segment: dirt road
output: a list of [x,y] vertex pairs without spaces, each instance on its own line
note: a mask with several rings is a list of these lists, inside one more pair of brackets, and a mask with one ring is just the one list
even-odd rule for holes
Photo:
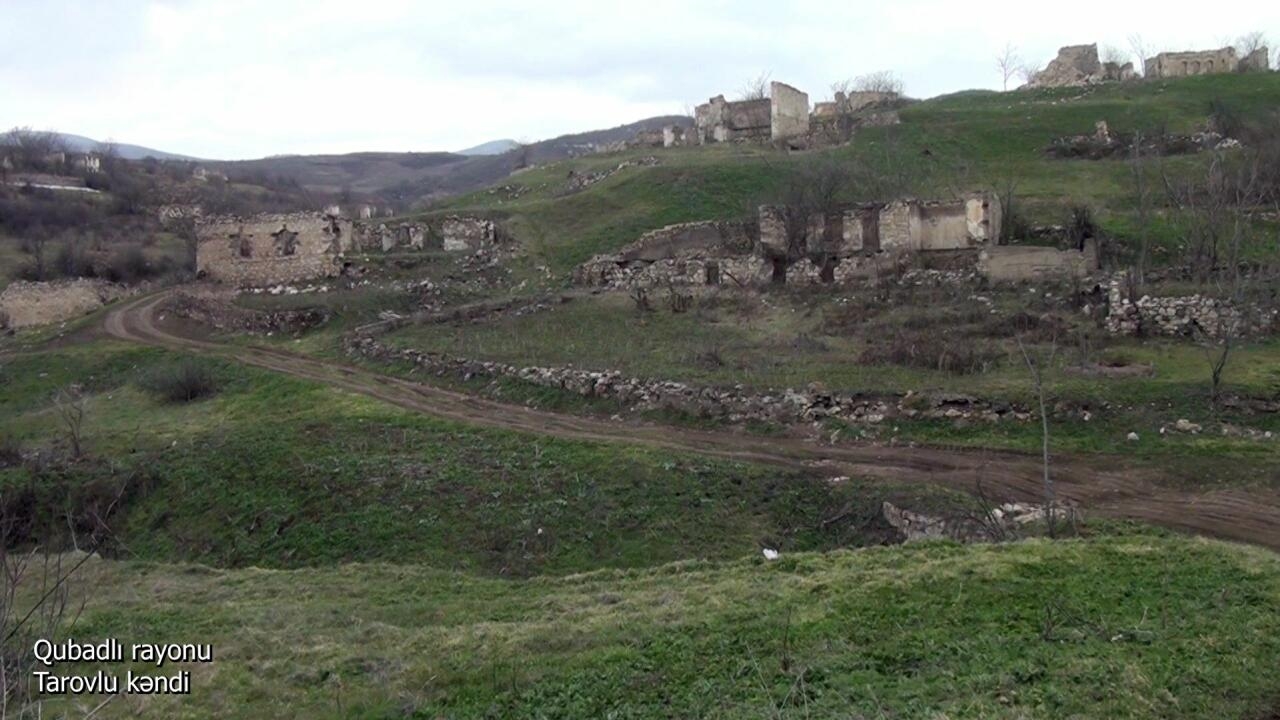
[[[733,460],[815,470],[823,473],[942,484],[973,492],[979,478],[986,493],[997,500],[1038,501],[1042,496],[1042,469],[1038,458],[1009,452],[855,445],[830,446],[798,438],[768,438],[727,431],[703,431],[684,428],[613,421],[541,411],[380,374],[365,369],[294,354],[272,348],[235,346],[185,337],[163,328],[157,321],[157,307],[167,297],[163,294],[134,299],[107,313],[105,331],[118,338],[151,345],[226,358],[384,400],[402,408],[460,422],[569,439],[634,444]],[[1280,549],[1280,492],[1258,489],[1222,489],[1199,493],[1160,486],[1149,469],[1130,466],[1118,457],[1058,456],[1052,468],[1057,495],[1092,514],[1145,521],[1164,526]]]

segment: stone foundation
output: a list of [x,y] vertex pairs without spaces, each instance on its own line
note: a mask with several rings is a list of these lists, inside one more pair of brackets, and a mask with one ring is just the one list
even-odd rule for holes
[[814,385],[804,391],[787,390],[752,393],[740,388],[718,388],[671,381],[628,378],[617,372],[598,372],[566,367],[519,367],[503,363],[471,360],[435,353],[389,347],[372,337],[348,337],[345,342],[346,353],[386,362],[406,362],[436,375],[451,375],[466,380],[478,377],[519,379],[540,386],[558,388],[584,396],[614,399],[638,410],[669,409],[697,416],[720,418],[730,422],[767,421],[791,424],[835,418],[858,424],[877,425],[896,418],[914,418],[964,420],[980,422],[1029,421],[1033,418],[1027,409],[1009,404],[997,404],[958,394],[915,394],[874,396],[832,393]]

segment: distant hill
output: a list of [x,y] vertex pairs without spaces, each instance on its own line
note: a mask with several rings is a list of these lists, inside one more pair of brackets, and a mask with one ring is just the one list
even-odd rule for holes
[[479,150],[505,141],[494,141],[459,153],[439,152],[365,152],[336,155],[290,155],[238,161],[206,161],[204,166],[223,172],[233,179],[266,176],[291,179],[310,190],[333,193],[349,191],[410,203],[465,193],[497,182],[524,164],[543,164],[590,153],[610,144],[630,139],[641,131],[659,129],[668,124],[692,125],[692,119],[682,116],[659,116],[608,129],[566,135],[498,153],[480,154]]
[[[162,151],[138,145],[123,143],[113,143],[115,150],[121,158],[129,160],[140,160],[150,156],[160,160],[185,160],[189,161],[200,160],[195,157]],[[66,143],[69,149],[75,152],[99,152],[103,150],[107,143],[82,136],[65,133],[56,133]]]
[[467,156],[496,155],[503,153],[516,148],[519,144],[515,140],[507,139],[501,139],[488,142],[469,148],[457,151],[456,154]]

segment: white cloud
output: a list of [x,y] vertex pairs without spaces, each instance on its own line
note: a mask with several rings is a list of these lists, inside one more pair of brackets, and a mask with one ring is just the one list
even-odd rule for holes
[[1067,10],[1011,0],[976,5],[934,0],[834,3],[804,0],[790,4],[747,0],[695,3],[660,0],[622,5],[596,2],[527,3],[489,2],[425,4],[408,0],[281,0],[268,3],[239,0],[127,0],[112,4],[46,0],[6,0],[0,7],[0,125],[30,124],[208,157],[249,157],[275,153],[454,149],[500,137],[538,138],[620,124],[655,114],[676,113],[717,93],[733,94],[748,78],[765,71],[820,98],[832,81],[876,70],[895,69],[919,97],[1000,83],[992,59],[1007,41],[1015,43],[1025,59],[1044,64],[1060,45],[1094,41],[1127,49],[1126,36],[1137,31],[1156,47],[1209,47],[1253,29],[1265,30],[1280,40],[1280,11],[1274,3],[1236,2],[1231,13],[1205,13],[1200,5],[1164,3],[1160,15],[1143,6],[1081,0]]

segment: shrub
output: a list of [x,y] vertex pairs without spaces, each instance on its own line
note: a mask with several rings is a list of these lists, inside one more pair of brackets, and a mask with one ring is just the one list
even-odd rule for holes
[[134,243],[115,251],[108,261],[104,271],[104,276],[114,282],[133,283],[153,277],[160,273],[161,269],[151,264],[146,257],[142,248]]
[[194,359],[185,359],[174,364],[153,369],[142,377],[139,384],[145,390],[165,401],[176,403],[190,402],[200,398],[213,395],[218,389],[218,381],[211,367],[205,363]]

